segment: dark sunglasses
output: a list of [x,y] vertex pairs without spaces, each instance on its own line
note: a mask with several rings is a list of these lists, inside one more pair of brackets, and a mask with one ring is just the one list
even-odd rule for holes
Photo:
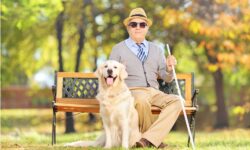
[[136,28],[139,23],[139,27],[142,28],[144,28],[148,25],[144,22],[138,22],[140,23],[134,22],[130,22],[129,25],[130,26],[133,28]]

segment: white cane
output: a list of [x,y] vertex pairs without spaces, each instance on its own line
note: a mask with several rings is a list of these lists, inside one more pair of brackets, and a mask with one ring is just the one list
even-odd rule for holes
[[[186,113],[184,105],[184,100],[181,94],[177,78],[174,66],[172,65],[171,65],[173,72],[175,82],[177,87],[178,92],[178,96],[179,95],[181,99],[181,103],[182,109],[186,124],[188,132],[191,142],[193,150],[195,150],[195,144],[194,146],[193,136],[192,136],[189,124]],[[171,56],[171,54],[170,49],[168,44],[166,44],[168,51],[169,56]]]

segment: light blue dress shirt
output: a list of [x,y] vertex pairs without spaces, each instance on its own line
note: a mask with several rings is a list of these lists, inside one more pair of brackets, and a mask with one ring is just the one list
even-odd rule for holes
[[[138,46],[136,42],[134,41],[129,37],[129,38],[125,40],[125,43],[128,48],[137,56],[138,52]],[[149,50],[149,45],[147,40],[144,40],[141,45],[146,55],[147,58],[148,55],[148,50],[149,52],[148,48]]]

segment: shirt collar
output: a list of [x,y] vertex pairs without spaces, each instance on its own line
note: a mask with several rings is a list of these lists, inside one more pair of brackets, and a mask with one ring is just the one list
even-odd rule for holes
[[[136,46],[137,48],[137,43],[135,41],[130,38],[132,37],[130,37],[127,39],[128,41],[131,45],[132,46]],[[145,38],[141,44],[141,46],[142,44],[145,48],[148,42]]]

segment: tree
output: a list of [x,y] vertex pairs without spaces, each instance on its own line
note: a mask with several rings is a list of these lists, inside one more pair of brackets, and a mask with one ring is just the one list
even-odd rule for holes
[[216,95],[217,115],[215,128],[220,128],[227,127],[229,126],[227,105],[225,101],[224,76],[230,69],[240,68],[237,64],[241,64],[242,69],[249,69],[248,63],[236,58],[244,57],[249,59],[249,47],[247,43],[250,41],[249,34],[249,1],[244,1],[243,3],[234,1],[224,2],[226,1],[189,1],[190,5],[185,8],[185,11],[181,11],[173,9],[168,9],[164,16],[166,18],[174,17],[175,21],[164,21],[166,27],[170,28],[174,26],[181,27],[175,36],[182,34],[186,41],[195,43],[194,50],[194,56],[198,55],[197,51],[204,50],[204,53],[207,58],[207,62],[205,62],[196,57],[197,62],[201,65],[201,69],[208,71],[212,75],[214,82],[214,88]]
[[51,54],[48,58],[48,53],[52,54],[50,47],[54,44],[47,44],[54,32],[53,21],[56,17],[57,12],[61,11],[61,7],[60,2],[56,0],[52,2],[40,1],[16,1],[11,0],[7,1],[3,1],[1,4],[1,47],[2,65],[1,70],[2,74],[2,85],[7,86],[11,84],[19,85],[23,85],[30,84],[34,74],[44,66],[52,66],[56,64],[56,60],[52,56]]

